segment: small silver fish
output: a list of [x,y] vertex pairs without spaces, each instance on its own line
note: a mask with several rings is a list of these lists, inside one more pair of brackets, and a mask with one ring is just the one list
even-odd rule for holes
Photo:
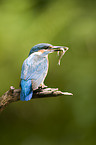
[[58,65],[60,65],[61,58],[62,58],[65,53],[69,48],[67,47],[62,47],[58,49],[62,51],[58,51],[57,53],[59,57]]

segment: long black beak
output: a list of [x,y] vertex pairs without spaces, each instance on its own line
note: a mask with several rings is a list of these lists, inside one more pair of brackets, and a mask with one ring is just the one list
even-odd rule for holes
[[52,49],[54,51],[67,51],[68,49],[68,47],[62,46],[53,46]]

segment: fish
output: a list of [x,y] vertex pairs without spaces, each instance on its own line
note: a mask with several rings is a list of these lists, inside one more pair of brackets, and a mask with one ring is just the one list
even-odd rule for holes
[[60,65],[61,58],[62,58],[65,53],[69,48],[67,47],[62,47],[57,49],[59,50],[57,53],[58,57],[59,55],[58,65]]

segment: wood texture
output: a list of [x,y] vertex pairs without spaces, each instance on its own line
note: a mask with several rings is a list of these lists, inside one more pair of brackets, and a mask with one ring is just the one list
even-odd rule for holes
[[[0,98],[0,111],[3,111],[7,105],[13,102],[19,101],[20,99],[20,93],[21,89],[15,89],[12,85],[10,88],[10,90],[9,90],[3,94]],[[71,93],[58,91],[58,88],[40,88],[36,90],[33,92],[33,94],[32,99],[37,98],[41,98],[44,97],[42,98],[47,97],[55,97],[63,95],[74,95]]]

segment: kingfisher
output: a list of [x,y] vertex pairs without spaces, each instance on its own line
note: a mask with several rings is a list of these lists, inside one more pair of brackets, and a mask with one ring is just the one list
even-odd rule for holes
[[27,101],[31,99],[33,94],[33,91],[39,88],[40,87],[44,88],[45,87],[44,82],[46,76],[48,72],[48,54],[52,53],[56,51],[62,51],[62,49],[64,50],[63,53],[65,53],[68,49],[67,47],[61,46],[54,46],[50,44],[46,43],[41,43],[39,44],[38,44],[32,47],[29,53],[28,57],[23,63],[21,73],[21,78],[20,85],[21,87],[20,100],[25,101]]

